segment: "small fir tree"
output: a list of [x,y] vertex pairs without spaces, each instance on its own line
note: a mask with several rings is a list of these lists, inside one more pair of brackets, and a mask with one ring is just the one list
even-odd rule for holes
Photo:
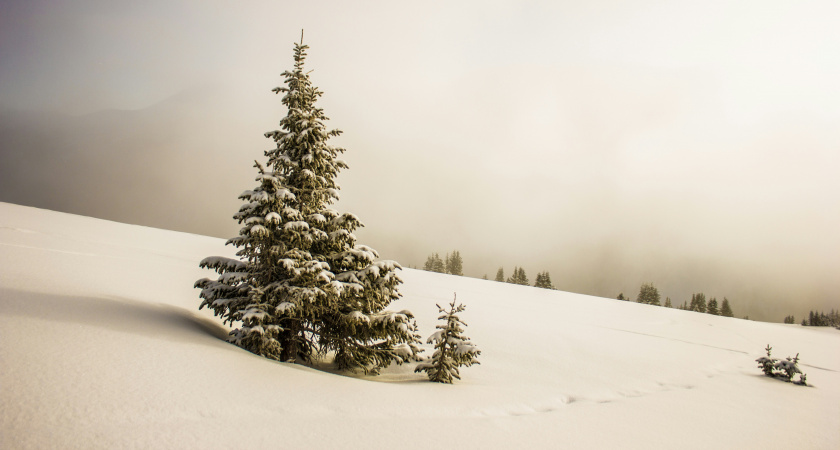
[[664,305],[664,306],[668,308],[672,308],[673,307],[672,304],[671,299],[668,297],[667,296]]
[[428,361],[417,365],[415,372],[426,372],[430,381],[445,383],[453,383],[453,378],[460,379],[459,366],[469,366],[480,363],[477,358],[481,353],[475,345],[466,337],[462,335],[467,324],[460,320],[457,314],[465,310],[465,306],[460,304],[456,305],[456,299],[452,300],[449,311],[437,305],[441,314],[438,319],[444,323],[435,327],[439,330],[430,336],[427,343],[434,344],[434,353]]
[[644,283],[641,287],[636,301],[640,303],[649,304],[653,305],[660,306],[660,295],[656,287],[651,283]]
[[395,261],[379,261],[376,250],[357,244],[353,231],[363,225],[354,214],[341,214],[329,207],[338,197],[337,174],[348,165],[336,157],[345,149],[328,145],[327,141],[341,132],[325,128],[326,115],[314,103],[323,93],[312,84],[304,67],[307,46],[301,43],[294,46],[294,70],[283,72],[286,86],[275,88],[288,112],[280,122],[280,129],[264,134],[275,142],[276,148],[266,151],[267,165],[257,164],[257,187],[239,195],[245,203],[234,217],[242,226],[239,235],[227,242],[238,248],[239,259],[207,257],[199,265],[219,272],[218,280],[205,278],[196,282],[203,300],[199,308],[208,307],[226,323],[242,322],[240,328],[232,331],[230,341],[243,348],[270,359],[307,362],[317,356],[333,352],[339,369],[362,369],[373,372],[394,362],[401,363],[413,358],[419,350],[413,315],[408,311],[394,313],[383,309],[400,295],[396,287],[402,282],[396,273],[401,267]]
[[494,280],[498,282],[504,282],[505,280],[504,271],[502,267],[500,267],[497,272],[495,277]]
[[629,298],[624,296],[623,293],[620,293],[617,297],[616,299],[618,300],[627,301],[629,300]]
[[734,317],[734,314],[732,309],[730,303],[726,297],[725,296],[722,302],[720,311],[720,315],[726,317]]

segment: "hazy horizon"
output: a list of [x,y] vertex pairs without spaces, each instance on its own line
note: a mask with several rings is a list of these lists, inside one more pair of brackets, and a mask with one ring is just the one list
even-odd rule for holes
[[230,7],[196,2],[36,2],[0,2],[0,200],[126,222],[228,238],[240,228],[230,216],[239,208],[238,193],[253,186],[253,161],[272,145],[261,134],[276,127],[285,110],[270,89],[283,83],[279,74],[292,66],[292,46],[304,28],[312,80],[325,94],[318,104],[344,134],[331,143],[344,147],[350,168],[339,175],[343,198],[335,208],[357,214],[368,227],[357,233],[361,241],[406,266],[422,266],[428,254],[460,250],[467,276],[493,278],[500,265],[509,276],[515,266],[524,267],[531,281],[543,270],[561,290],[610,297],[623,293],[635,298],[641,283],[653,282],[677,307],[696,292],[731,301],[736,315],[777,322],[792,313],[798,323],[809,310],[840,308],[840,178],[840,89],[840,37],[834,30],[840,14],[837,2],[614,2],[435,2],[411,5],[329,2],[320,6],[255,2]]

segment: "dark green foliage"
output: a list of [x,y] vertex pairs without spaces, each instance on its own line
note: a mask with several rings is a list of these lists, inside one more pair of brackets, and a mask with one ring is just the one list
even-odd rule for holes
[[691,302],[689,306],[689,310],[697,312],[706,313],[706,301],[705,296],[702,292],[697,294],[693,294],[692,297]]
[[504,282],[505,280],[504,271],[502,267],[500,267],[497,272],[496,276],[495,276],[494,280],[498,282]]
[[554,287],[549,274],[546,270],[546,272],[541,272],[537,274],[535,283],[535,287],[550,289],[554,289]]
[[444,262],[440,257],[438,253],[434,253],[428,257],[424,265],[424,270],[429,271],[441,273],[446,273],[446,267]]
[[455,250],[451,255],[447,254],[445,264],[445,272],[449,274],[463,276],[463,261],[459,251]]
[[716,298],[712,297],[709,301],[707,305],[706,312],[708,314],[715,315],[719,315],[718,304]]
[[640,291],[637,297],[636,301],[639,303],[649,304],[653,305],[660,306],[660,295],[656,287],[651,283],[646,283],[641,286]]
[[479,364],[477,358],[481,353],[475,345],[466,337],[462,335],[466,324],[456,315],[466,308],[460,304],[456,305],[456,301],[454,298],[448,311],[436,304],[442,314],[438,319],[444,323],[435,327],[439,330],[429,337],[427,343],[434,344],[435,351],[428,361],[417,365],[415,372],[425,371],[432,382],[453,383],[453,378],[460,380],[459,366],[470,366],[474,364]]
[[827,315],[823,312],[813,311],[809,311],[809,317],[807,322],[803,321],[803,325],[814,326],[825,326],[840,327],[840,313],[832,309]]
[[514,270],[513,275],[507,279],[507,282],[510,283],[522,285],[530,285],[529,281],[525,273],[524,268],[515,267]]
[[666,297],[666,299],[664,305],[665,307],[672,308],[673,306],[670,297]]
[[288,112],[280,122],[280,129],[264,134],[275,142],[276,148],[265,152],[267,165],[257,164],[257,187],[239,195],[245,203],[234,217],[242,226],[239,235],[227,242],[238,248],[239,260],[219,257],[205,258],[200,265],[218,272],[218,280],[205,278],[196,282],[203,299],[200,308],[208,307],[227,324],[241,321],[241,327],[231,332],[231,342],[252,352],[276,360],[305,362],[332,352],[340,369],[361,369],[374,372],[392,362],[402,363],[414,357],[418,341],[412,314],[406,310],[395,314],[383,309],[400,295],[396,287],[402,282],[396,273],[401,267],[394,261],[377,261],[379,255],[371,248],[357,244],[353,231],[362,226],[361,220],[351,213],[340,214],[329,207],[338,197],[337,173],[348,166],[336,157],[345,150],[328,145],[327,141],[341,132],[325,128],[326,115],[314,105],[322,93],[312,84],[304,67],[307,45],[294,44],[294,70],[283,72],[286,86],[275,88]]
[[721,305],[720,315],[726,317],[734,317],[734,314],[731,307],[730,303],[726,297],[725,296]]
[[795,319],[793,315],[789,315],[784,318],[784,323],[787,324],[793,324],[795,323]]
[[616,298],[617,300],[628,301],[629,299],[629,297],[625,297],[622,292]]

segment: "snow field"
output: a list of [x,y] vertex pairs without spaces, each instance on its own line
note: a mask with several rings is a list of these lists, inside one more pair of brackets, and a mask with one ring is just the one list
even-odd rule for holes
[[[468,324],[465,333],[481,350],[480,365],[461,369],[462,381],[449,385],[429,383],[409,365],[391,367],[378,377],[342,374],[265,360],[222,341],[228,331],[210,312],[196,310],[200,301],[192,283],[212,273],[198,268],[198,262],[209,255],[232,256],[233,250],[218,239],[129,225],[0,203],[0,448],[222,448],[256,446],[275,448],[736,448],[836,449],[840,442],[840,331],[747,321],[581,295],[405,269],[402,298],[388,309],[414,311],[424,340],[435,331],[438,305],[449,304],[455,291],[468,309],[459,315]],[[798,354],[811,387],[799,387],[763,376],[754,361],[769,342],[777,358]]]

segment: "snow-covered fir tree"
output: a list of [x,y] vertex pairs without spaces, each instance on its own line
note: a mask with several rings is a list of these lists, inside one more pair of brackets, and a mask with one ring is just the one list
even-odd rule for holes
[[436,326],[437,331],[429,337],[427,343],[434,344],[435,351],[429,360],[417,365],[415,372],[426,372],[431,382],[453,383],[453,378],[461,380],[459,367],[479,364],[477,358],[481,352],[468,338],[462,335],[467,324],[460,320],[457,314],[465,310],[465,306],[461,304],[456,305],[456,297],[450,304],[448,310],[436,305],[442,315],[437,319],[444,323]]
[[392,362],[402,363],[416,356],[419,340],[411,311],[391,312],[383,309],[400,295],[397,288],[401,281],[396,271],[402,268],[395,261],[382,261],[372,248],[357,244],[353,231],[363,225],[354,214],[337,212],[328,206],[338,199],[337,174],[348,165],[336,157],[345,150],[328,144],[327,140],[340,134],[340,130],[328,130],[323,123],[328,119],[314,103],[323,93],[312,84],[304,68],[307,46],[301,43],[294,46],[294,70],[284,72],[285,87],[274,88],[289,112],[280,122],[280,129],[264,134],[275,142],[276,147],[265,152],[267,164],[257,163],[257,186],[240,194],[244,204],[234,217],[242,226],[238,236],[227,241],[238,248],[239,259],[209,257],[200,262],[201,267],[214,269],[219,275],[216,280],[205,278],[196,282],[203,299],[200,308],[209,307],[227,323],[242,322],[229,338],[233,343],[254,353],[276,360],[304,362],[331,353],[340,369],[361,369],[374,372]]

